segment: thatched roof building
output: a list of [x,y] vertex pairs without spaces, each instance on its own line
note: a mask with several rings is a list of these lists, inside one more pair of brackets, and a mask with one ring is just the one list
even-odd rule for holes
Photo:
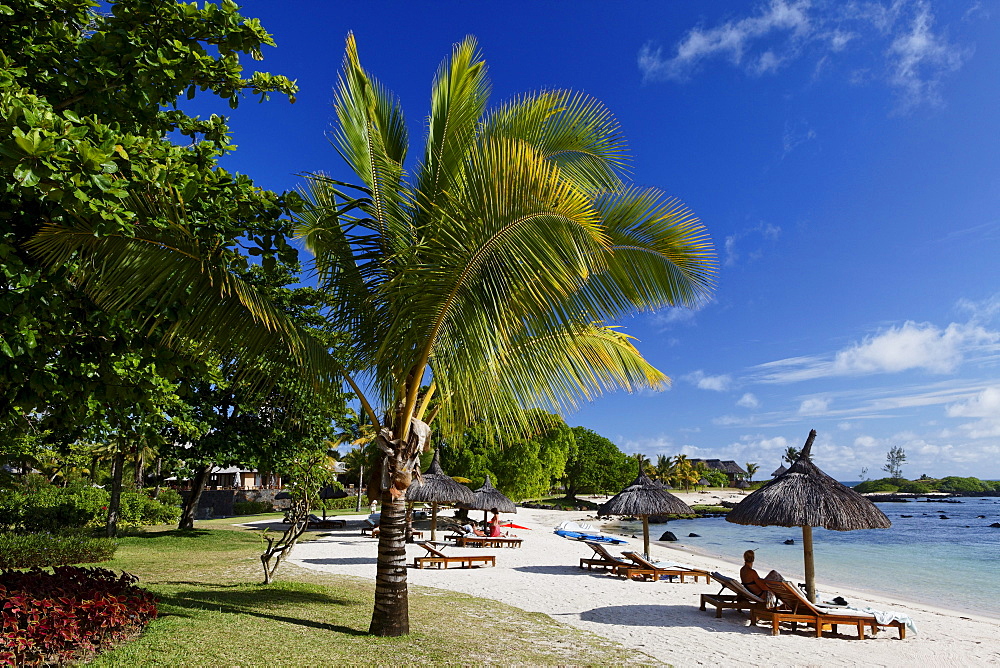
[[776,477],[781,475],[785,473],[787,469],[782,463],[771,475],[772,477]]
[[711,469],[718,470],[726,474],[729,479],[730,486],[735,486],[736,482],[748,474],[748,473],[733,460],[707,459],[688,459],[693,465],[701,463]]
[[405,495],[406,501],[430,503],[432,508],[431,527],[431,541],[436,540],[438,504],[457,504],[472,503],[474,499],[473,492],[467,487],[457,482],[443,472],[439,462],[439,450],[436,449],[431,463],[427,472],[415,478],[407,489]]

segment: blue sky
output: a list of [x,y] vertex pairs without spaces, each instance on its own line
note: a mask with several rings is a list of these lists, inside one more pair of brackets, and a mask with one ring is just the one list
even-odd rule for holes
[[472,33],[480,40],[498,102],[528,89],[563,88],[585,91],[604,102],[619,119],[633,155],[632,179],[680,198],[705,222],[720,256],[716,297],[698,312],[670,310],[621,323],[650,360],[674,379],[667,392],[606,395],[566,419],[612,438],[626,453],[677,454],[757,462],[769,474],[788,445],[800,446],[812,427],[820,433],[813,451],[820,468],[843,480],[880,476],[890,446],[905,449],[904,476],[963,474],[1000,479],[1000,79],[1000,3],[979,1],[801,2],[624,3],[625,2],[246,2],[242,13],[260,19],[279,44],[253,66],[299,80],[298,102],[244,103],[237,111],[198,102],[195,110],[229,115],[238,150],[224,166],[250,175],[262,186],[280,191],[297,186],[300,173],[323,170],[348,178],[325,135],[332,121],[331,100],[347,31],[356,33],[363,64],[402,99],[415,141],[422,137],[432,74],[453,43]]

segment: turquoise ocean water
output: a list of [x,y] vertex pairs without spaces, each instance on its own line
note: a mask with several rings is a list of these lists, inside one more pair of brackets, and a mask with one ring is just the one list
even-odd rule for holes
[[[877,504],[893,523],[890,529],[843,532],[814,529],[814,554],[818,589],[823,597],[837,596],[836,585],[863,592],[881,593],[898,598],[1000,619],[1000,528],[989,528],[990,523],[1000,522],[1000,497],[965,498],[958,503],[920,502]],[[649,525],[653,541],[669,529],[679,540],[665,545],[741,563],[744,550],[755,549],[757,569],[762,575],[774,568],[790,580],[803,581],[803,563],[801,529],[745,526],[727,522],[724,518],[708,518]],[[620,532],[641,536],[641,522],[619,522]],[[794,539],[795,545],[782,544],[787,539]],[[689,532],[701,535],[696,538],[688,537]]]

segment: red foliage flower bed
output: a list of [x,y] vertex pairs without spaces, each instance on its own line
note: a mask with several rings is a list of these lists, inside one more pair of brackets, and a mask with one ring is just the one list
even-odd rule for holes
[[106,569],[59,566],[51,573],[39,569],[0,572],[0,620],[0,665],[18,665],[57,664],[85,660],[98,652],[138,636],[144,627],[157,616],[157,600],[151,593],[136,586],[137,578],[124,572],[120,575]]

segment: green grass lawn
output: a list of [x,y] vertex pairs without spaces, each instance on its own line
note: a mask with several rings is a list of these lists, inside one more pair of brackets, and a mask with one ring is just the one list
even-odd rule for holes
[[[656,660],[592,634],[561,624],[542,614],[526,612],[500,603],[444,590],[410,586],[410,635],[402,638],[378,638],[366,635],[373,604],[373,580],[326,574],[283,564],[276,583],[261,586],[260,537],[256,532],[200,528],[192,532],[159,531],[123,538],[115,559],[100,566],[125,570],[138,576],[142,585],[160,597],[160,615],[138,640],[96,658],[94,666],[282,666],[427,664],[480,665],[590,665],[657,664]],[[230,525],[245,518],[231,518],[226,525],[221,521],[199,522],[199,526]]]

